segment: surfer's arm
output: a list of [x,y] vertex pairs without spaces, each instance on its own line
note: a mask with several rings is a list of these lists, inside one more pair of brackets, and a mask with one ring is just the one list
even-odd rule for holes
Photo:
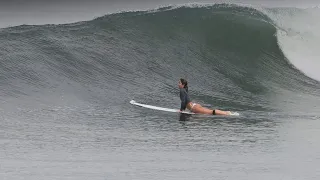
[[180,111],[182,111],[186,109],[186,106],[185,101],[182,101],[181,104]]

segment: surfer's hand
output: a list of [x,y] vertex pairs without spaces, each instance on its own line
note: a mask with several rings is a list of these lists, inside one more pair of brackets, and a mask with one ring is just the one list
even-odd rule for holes
[[177,112],[182,113],[182,111],[180,110]]

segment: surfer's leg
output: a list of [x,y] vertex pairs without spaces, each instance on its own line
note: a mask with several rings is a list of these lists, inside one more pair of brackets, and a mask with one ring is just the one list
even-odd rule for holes
[[230,115],[230,111],[224,111],[216,109],[212,111],[214,112],[211,114],[218,115]]
[[195,113],[203,114],[216,115],[229,115],[231,114],[230,111],[224,111],[216,109],[214,109],[214,110],[203,107],[199,104],[196,104],[192,109],[191,111]]
[[213,110],[211,109],[206,108],[201,106],[200,104],[196,104],[192,109],[192,112],[202,114],[208,114],[212,115],[213,114]]

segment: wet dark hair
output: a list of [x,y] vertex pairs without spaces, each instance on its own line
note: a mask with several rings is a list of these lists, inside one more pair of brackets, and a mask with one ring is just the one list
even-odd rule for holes
[[182,84],[183,85],[185,86],[183,87],[187,90],[185,91],[188,92],[188,84],[187,80],[186,80],[182,78],[181,77],[180,81]]

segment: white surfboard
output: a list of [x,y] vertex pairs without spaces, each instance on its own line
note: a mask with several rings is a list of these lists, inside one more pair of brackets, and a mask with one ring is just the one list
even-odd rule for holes
[[[139,103],[135,102],[137,101],[131,100],[130,102],[131,104],[146,108],[151,109],[163,111],[170,112],[179,113],[179,109],[174,109],[161,107],[150,105]],[[189,114],[197,114],[189,111],[188,111],[183,111],[180,113]],[[229,115],[235,116],[239,116],[239,113],[235,112],[231,112],[231,114]]]
[[[179,113],[179,109],[174,109],[161,107],[150,105],[138,103],[136,101],[132,100],[130,102],[131,104],[146,108],[151,109],[163,111],[170,112]],[[189,114],[195,114],[195,113],[187,111],[183,111],[180,113]]]

